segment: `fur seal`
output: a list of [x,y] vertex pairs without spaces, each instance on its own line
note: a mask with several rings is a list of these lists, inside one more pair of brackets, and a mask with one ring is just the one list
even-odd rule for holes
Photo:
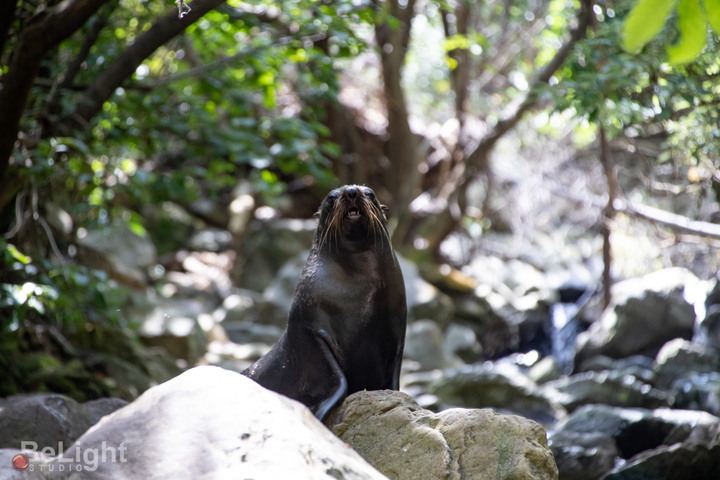
[[365,186],[347,185],[331,191],[324,199],[317,214],[318,222],[310,252],[294,294],[286,330],[270,351],[242,373],[269,389],[299,401],[308,407],[320,421],[348,395],[361,390],[398,389],[406,326],[407,309],[403,276],[391,245],[387,227],[387,207],[379,203],[371,189]]

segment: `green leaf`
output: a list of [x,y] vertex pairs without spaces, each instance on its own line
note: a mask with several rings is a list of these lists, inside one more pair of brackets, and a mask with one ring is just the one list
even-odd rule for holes
[[676,65],[691,62],[701,53],[706,43],[707,35],[707,21],[701,6],[699,0],[680,0],[678,8],[678,27],[681,33],[681,37],[679,42],[667,48],[670,63]]
[[29,264],[32,260],[29,256],[25,255],[21,252],[12,244],[7,244],[7,249],[10,253],[13,258],[18,261],[25,265]]
[[665,24],[665,21],[675,3],[676,0],[639,0],[626,19],[623,30],[623,48],[628,51],[635,53],[639,52],[643,46],[660,32]]
[[705,11],[706,11],[708,21],[713,30],[720,36],[720,0],[704,0]]

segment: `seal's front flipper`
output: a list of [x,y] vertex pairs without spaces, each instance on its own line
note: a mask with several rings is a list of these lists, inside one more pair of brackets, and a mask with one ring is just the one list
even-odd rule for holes
[[322,355],[327,362],[327,366],[331,372],[331,377],[323,380],[329,384],[327,390],[327,394],[320,399],[317,404],[310,406],[310,409],[317,418],[322,421],[333,408],[337,405],[347,396],[348,386],[347,380],[329,344],[327,331],[319,330],[320,337],[318,342]]

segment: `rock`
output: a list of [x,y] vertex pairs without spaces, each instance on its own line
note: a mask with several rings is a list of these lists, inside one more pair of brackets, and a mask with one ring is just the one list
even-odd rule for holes
[[562,373],[561,368],[553,356],[546,356],[541,359],[531,367],[528,373],[528,377],[534,382],[539,385],[560,378]]
[[189,247],[193,250],[215,252],[220,252],[232,248],[233,244],[232,234],[226,230],[215,228],[206,228],[193,233],[189,240]]
[[685,375],[674,382],[670,389],[670,394],[672,399],[671,407],[681,409],[702,410],[710,413],[714,415],[720,415],[720,373],[714,372],[707,373],[693,373]]
[[680,378],[694,374],[715,372],[720,370],[720,357],[716,351],[679,338],[666,343],[658,353],[654,363],[654,369],[656,373],[658,386],[662,388],[668,388]]
[[[26,450],[0,448],[0,477],[4,480],[43,480],[46,478],[43,472],[45,471],[48,459],[45,455]],[[26,455],[28,454],[34,454],[36,459],[34,463],[28,466],[27,470],[16,470],[13,466],[14,462],[19,461],[18,465],[23,465],[24,458],[18,458],[17,455]]]
[[551,435],[551,440],[556,435],[569,432],[574,433],[600,435],[612,437],[617,445],[620,457],[628,459],[643,451],[655,448],[665,443],[667,438],[677,429],[687,427],[693,428],[717,425],[720,419],[705,412],[681,410],[673,410],[662,408],[653,410],[637,408],[624,408],[601,405],[587,405],[577,409],[569,415],[567,419],[560,423]]
[[391,391],[357,392],[350,396],[331,415],[325,422],[339,438],[349,444],[388,478],[395,480],[433,479],[492,478],[503,480],[557,479],[557,468],[547,445],[545,432],[540,425],[522,417],[498,414],[488,409],[453,409],[435,413],[422,409],[407,394]]
[[124,284],[137,287],[147,285],[147,269],[157,263],[157,250],[148,235],[140,236],[130,230],[128,226],[121,222],[117,222],[98,230],[81,230],[84,234],[78,234],[77,242],[79,246],[78,255],[81,261],[88,266],[108,271],[111,277]]
[[[232,325],[236,322],[246,322],[271,326],[282,329],[286,327],[289,308],[285,301],[278,302],[279,304],[274,303],[266,299],[262,293],[241,289],[235,289],[234,292],[225,298],[222,305],[213,315],[216,321],[221,322],[225,328],[226,324]],[[293,290],[287,294],[292,298]],[[295,281],[299,281],[299,273]],[[228,331],[233,327],[227,327]]]
[[90,425],[94,425],[103,417],[127,405],[128,401],[118,398],[99,398],[101,399],[92,400],[85,402],[81,405],[86,409]]
[[611,436],[604,434],[564,432],[550,436],[549,445],[556,461],[560,477],[564,480],[597,480],[601,478],[615,466],[615,461],[619,454],[615,441]]
[[644,479],[675,480],[716,480],[720,471],[720,423],[707,428],[700,428],[694,430],[702,430],[707,439],[690,438],[685,442],[668,445],[663,445],[648,451],[642,452],[606,476],[604,480],[627,480]]
[[140,366],[122,358],[113,355],[102,353],[96,353],[94,357],[95,366],[108,376],[103,379],[110,391],[124,399],[130,401],[155,384],[153,378],[144,370]]
[[202,302],[194,299],[180,298],[164,298],[160,297],[155,300],[153,308],[142,321],[139,333],[144,343],[150,346],[163,348],[174,357],[184,359],[190,364],[194,364],[205,353],[207,341],[205,334],[199,323],[198,318],[210,309]]
[[434,381],[429,387],[429,393],[436,395],[440,398],[445,406],[478,408],[489,407],[521,415],[547,425],[551,424],[564,417],[566,413],[560,405],[546,398],[542,390],[516,368],[496,363],[485,362],[446,370],[441,378]]
[[582,405],[589,404],[601,404],[626,407],[655,408],[668,405],[670,399],[667,394],[654,388],[649,384],[643,382],[632,375],[628,375],[611,370],[599,372],[585,372],[548,382],[543,386],[550,391],[557,391],[560,395],[552,396],[570,412]]
[[[444,348],[442,332],[435,322],[431,320],[418,320],[408,326],[405,341],[404,354],[404,358],[418,362],[421,371],[446,368],[451,366],[454,362],[452,357]],[[455,359],[460,364],[459,360]]]
[[397,255],[398,260],[400,264],[404,279],[408,309],[408,324],[420,319],[432,319],[442,328],[446,327],[452,319],[455,309],[453,302],[450,297],[422,278],[418,268],[415,264],[407,260],[401,256]]
[[654,368],[654,359],[643,355],[636,355],[620,359],[614,359],[601,355],[596,355],[582,361],[577,367],[576,372],[593,371],[599,372],[611,370],[615,372],[619,375],[631,375],[641,380],[646,383],[654,384],[656,379]]
[[[268,302],[277,306],[278,311],[285,312],[282,317],[275,318],[276,322],[275,325],[284,328],[287,323],[287,315],[290,309],[294,296],[294,292],[299,280],[308,256],[308,251],[303,251],[293,257],[283,264],[272,281],[263,292],[263,298]],[[266,318],[262,323],[269,323]]]
[[201,479],[224,478],[301,478],[380,479],[385,478],[364,461],[360,456],[330,432],[300,403],[266,390],[242,375],[215,367],[196,367],[175,378],[146,392],[134,402],[106,417],[80,437],[76,443],[57,457],[47,461],[46,479],[113,478],[186,478]]
[[682,268],[670,268],[618,283],[613,288],[613,302],[605,311],[600,319],[593,323],[587,331],[578,335],[577,343],[578,357],[582,359],[593,355],[600,354],[615,358],[621,358],[640,353],[654,355],[664,343],[675,338],[691,338],[695,321],[694,305],[686,300],[683,295],[686,286],[696,284],[699,280],[689,271]]
[[[241,269],[239,286],[258,292],[264,291],[275,278],[278,271],[288,260],[310,249],[312,242],[317,222],[313,219],[271,219],[252,221],[245,239],[238,263]],[[303,264],[308,253],[304,253]]]
[[[456,311],[455,316],[460,320],[469,325],[475,332],[476,338],[480,343],[484,359],[496,359],[517,349],[519,342],[519,335],[517,325],[507,318],[513,315],[506,313],[511,309],[505,303],[503,308],[496,308],[488,297],[492,297],[492,293],[487,290],[487,285],[479,285],[473,294],[460,296],[453,299]],[[506,315],[496,313],[502,310]],[[519,320],[520,315],[513,311]]]
[[34,394],[11,397],[5,406],[0,412],[0,448],[28,448],[23,446],[23,442],[34,442],[39,450],[46,447],[57,449],[60,441],[67,447],[85,432],[92,425],[87,408],[67,396],[56,394]]
[[269,345],[275,344],[282,334],[284,330],[279,327],[272,325],[265,325],[244,321],[226,321],[221,324],[227,335],[228,339],[235,343],[240,344],[263,343]]
[[443,343],[446,351],[453,355],[455,355],[467,363],[474,363],[479,359],[482,353],[482,347],[478,341],[474,330],[467,326],[456,323],[451,323],[447,329]]

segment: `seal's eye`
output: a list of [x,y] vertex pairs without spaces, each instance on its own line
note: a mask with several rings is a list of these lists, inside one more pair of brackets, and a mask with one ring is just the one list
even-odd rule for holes
[[372,190],[368,189],[364,189],[363,194],[371,201],[375,201],[376,198],[374,193]]
[[329,205],[333,205],[337,199],[338,199],[339,195],[337,192],[333,191],[327,195],[326,201],[327,201]]

